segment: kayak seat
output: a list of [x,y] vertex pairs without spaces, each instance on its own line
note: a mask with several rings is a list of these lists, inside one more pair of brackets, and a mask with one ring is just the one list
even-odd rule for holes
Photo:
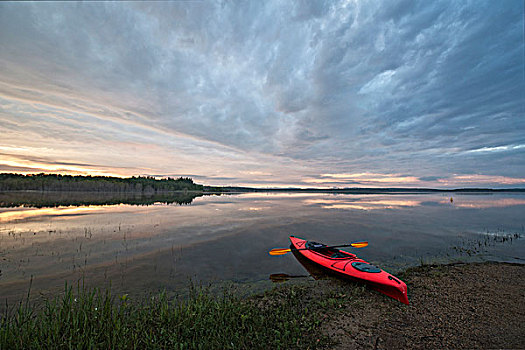
[[346,254],[339,252],[337,252],[333,254],[332,253],[331,258],[348,258],[350,257]]
[[308,241],[306,244],[306,248],[309,249],[321,249],[327,245],[320,243],[319,243],[312,241]]

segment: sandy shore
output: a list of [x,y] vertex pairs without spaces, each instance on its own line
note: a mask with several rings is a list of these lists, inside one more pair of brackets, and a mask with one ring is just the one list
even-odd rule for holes
[[322,332],[335,341],[328,348],[335,349],[439,349],[447,348],[460,349],[483,348],[525,349],[525,265],[518,265],[498,263],[474,263],[433,266],[424,266],[411,269],[399,275],[407,284],[409,288],[410,305],[407,306],[373,291],[331,278],[315,282],[315,285],[308,287],[307,300],[326,300],[327,310],[314,310],[322,320]]

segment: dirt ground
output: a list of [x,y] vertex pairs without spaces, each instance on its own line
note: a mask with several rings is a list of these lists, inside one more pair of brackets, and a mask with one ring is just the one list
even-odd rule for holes
[[320,316],[325,319],[323,323],[323,332],[336,342],[330,349],[491,349],[525,349],[525,265],[520,265],[497,263],[476,263],[418,267],[399,275],[408,285],[410,305],[405,305],[371,290],[356,287],[334,279],[318,281],[314,298],[324,298],[336,311]]

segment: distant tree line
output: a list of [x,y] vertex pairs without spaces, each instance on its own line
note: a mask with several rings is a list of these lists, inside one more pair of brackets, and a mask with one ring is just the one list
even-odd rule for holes
[[3,173],[0,176],[0,191],[23,191],[27,190],[44,191],[73,191],[96,192],[118,192],[153,193],[176,191],[218,191],[221,189],[209,187],[194,183],[192,179],[182,177],[157,179],[152,176],[124,178],[104,176],[93,176],[49,174],[44,173],[27,175]]

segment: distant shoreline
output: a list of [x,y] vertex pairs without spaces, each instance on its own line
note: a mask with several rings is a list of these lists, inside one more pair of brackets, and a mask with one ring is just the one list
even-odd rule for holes
[[440,193],[516,193],[525,192],[525,188],[461,188],[449,189],[392,187],[386,188],[297,188],[293,187],[283,188],[258,188],[238,186],[211,186],[194,183],[191,178],[167,178],[159,179],[152,177],[131,177],[127,178],[104,176],[96,176],[49,174],[35,174],[29,175],[5,173],[0,173],[0,192],[25,191],[57,192],[127,193],[132,194],[145,193],[143,194],[160,193],[189,192],[208,194],[225,193],[250,193],[257,192],[266,193],[271,192],[349,194],[405,194]]
[[313,193],[336,194],[418,194],[445,193],[476,194],[511,193],[525,193],[525,188],[494,189],[488,188],[469,188],[447,189],[419,188],[353,188],[331,189],[301,188],[267,188],[263,189],[259,188],[241,187],[214,187],[210,189],[205,185],[203,189],[158,190],[150,192],[140,191],[92,190],[56,190],[24,189],[0,189],[0,193],[47,193],[51,194],[68,193],[82,193],[99,194],[103,195],[108,194],[120,194],[137,195],[141,194],[158,195],[180,194],[181,193],[206,195],[229,194],[256,193]]
[[517,192],[525,192],[525,188],[494,189],[488,188],[469,188],[447,189],[419,188],[351,188],[329,189],[305,188],[271,188],[265,189],[245,187],[222,187],[223,192],[230,193],[263,192],[290,192],[313,193],[355,194],[399,194],[450,193],[488,193]]
[[525,189],[462,189],[448,190],[426,189],[316,189],[251,189],[227,188],[210,190],[206,189],[200,190],[161,190],[144,192],[132,191],[104,191],[94,190],[90,191],[72,190],[0,190],[0,208],[24,206],[39,207],[78,206],[89,205],[116,205],[120,204],[141,205],[152,205],[156,203],[187,205],[192,203],[195,198],[206,196],[227,196],[247,194],[275,194],[279,195],[294,194],[312,195],[316,194],[333,195],[356,195],[360,196],[373,195],[398,196],[409,195],[440,195],[452,197],[456,195],[493,195],[497,194],[518,195],[525,194]]

